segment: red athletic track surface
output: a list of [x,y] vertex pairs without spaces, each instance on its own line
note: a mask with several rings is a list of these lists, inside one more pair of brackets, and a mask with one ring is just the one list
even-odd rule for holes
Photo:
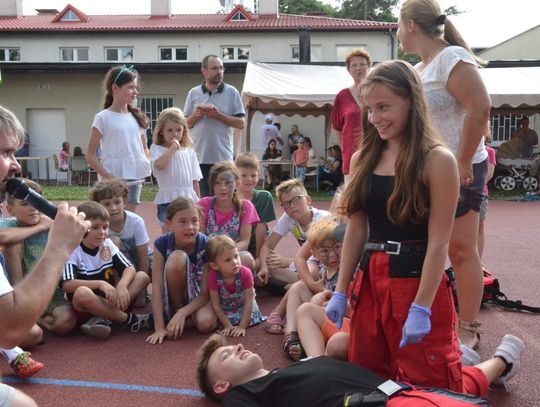
[[[33,351],[33,357],[45,363],[45,368],[34,376],[34,380],[43,382],[17,383],[13,384],[33,397],[40,406],[157,406],[212,406],[216,404],[195,395],[184,395],[197,388],[194,376],[196,350],[206,337],[191,330],[186,331],[180,340],[152,346],[145,343],[147,332],[133,333],[118,330],[107,340],[96,340],[75,332],[64,338],[48,335],[45,343]],[[502,290],[512,299],[522,299],[526,304],[540,306],[540,275],[540,257],[538,249],[540,232],[540,203],[492,201],[490,205],[486,233],[487,240],[484,262],[500,281]],[[505,332],[518,335],[528,344],[520,373],[508,384],[509,392],[496,388],[491,391],[490,398],[495,406],[513,407],[540,406],[540,315],[510,312],[492,308],[482,310],[480,317],[485,331],[482,337],[480,354],[484,358],[489,358]],[[247,337],[240,339],[243,344],[263,357],[267,368],[283,367],[289,363],[281,350],[281,336],[267,334],[262,325],[248,330]],[[145,218],[152,241],[159,235],[154,206],[149,202],[141,203],[138,213]],[[260,292],[257,298],[264,313],[268,314],[279,299]],[[290,236],[278,244],[278,251],[293,256],[298,246]],[[10,379],[11,372],[5,363],[0,363],[5,382]],[[125,390],[117,389],[112,385],[133,385]],[[142,386],[157,386],[163,389],[150,389],[142,392]],[[329,202],[317,202],[318,207],[327,209]],[[176,393],[163,393],[172,388]]]

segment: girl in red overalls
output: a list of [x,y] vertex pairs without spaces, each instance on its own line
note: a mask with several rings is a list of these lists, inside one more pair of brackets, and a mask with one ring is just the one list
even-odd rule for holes
[[459,179],[456,160],[451,152],[443,146],[427,115],[421,83],[413,68],[404,61],[391,61],[378,65],[369,75],[362,86],[364,138],[357,153],[351,180],[344,193],[343,210],[349,217],[341,258],[339,280],[334,294],[326,309],[328,316],[340,325],[345,309],[347,289],[363,252],[363,258],[351,291],[352,314],[348,359],[388,379],[461,391],[485,392],[487,388],[486,378],[478,368],[472,368],[466,373],[462,372],[458,342],[455,333],[455,312],[450,288],[444,271],[450,235],[459,192]]

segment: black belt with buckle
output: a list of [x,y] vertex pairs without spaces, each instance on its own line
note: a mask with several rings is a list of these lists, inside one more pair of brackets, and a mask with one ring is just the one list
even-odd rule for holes
[[395,241],[389,241],[385,242],[367,242],[364,246],[365,251],[373,251],[384,252],[393,255],[398,255],[402,253],[421,252],[426,250],[427,245],[423,243],[411,244],[404,243]]

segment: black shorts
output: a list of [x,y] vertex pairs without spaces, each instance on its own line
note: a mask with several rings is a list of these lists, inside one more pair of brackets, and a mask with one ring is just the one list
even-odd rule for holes
[[471,210],[479,212],[484,195],[483,193],[486,182],[488,165],[488,157],[483,161],[473,165],[473,184],[469,186],[460,185],[460,195],[455,215],[455,219],[467,214]]

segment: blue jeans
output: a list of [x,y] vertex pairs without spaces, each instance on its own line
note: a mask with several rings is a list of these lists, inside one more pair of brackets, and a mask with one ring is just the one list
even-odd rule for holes
[[305,179],[306,171],[306,167],[296,167],[296,175],[295,173],[296,178],[303,180]]

